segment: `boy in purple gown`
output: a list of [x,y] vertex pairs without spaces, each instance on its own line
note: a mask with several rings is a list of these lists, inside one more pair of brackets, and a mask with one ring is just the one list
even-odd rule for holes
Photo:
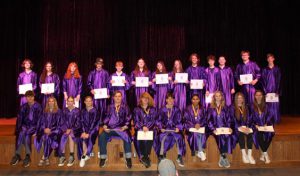
[[234,83],[234,76],[231,68],[226,66],[225,67],[226,59],[224,56],[220,56],[218,61],[219,63],[219,67],[221,79],[220,86],[220,90],[223,92],[226,104],[226,106],[230,106],[232,103],[232,96],[235,92]]
[[130,123],[131,119],[131,114],[128,106],[127,105],[122,103],[122,93],[119,91],[115,91],[113,95],[114,100],[114,104],[109,105],[103,120],[103,127],[104,131],[99,135],[98,139],[98,143],[100,151],[100,159],[99,166],[103,168],[106,164],[107,160],[107,143],[113,138],[117,138],[123,140],[126,161],[126,165],[127,169],[132,167],[131,154],[132,156],[131,147],[131,138],[129,132]]
[[[274,62],[275,58],[273,54],[268,54],[267,56],[268,66],[262,70],[261,81],[263,89],[265,94],[271,93],[275,93],[278,98],[281,93],[281,71],[279,67],[274,64]],[[280,103],[278,102],[267,102],[268,107],[270,108],[272,112],[274,112],[275,123],[279,123],[280,121]]]
[[[33,64],[31,60],[29,59],[25,59],[22,63],[22,67],[24,68],[24,72],[20,73],[17,80],[17,92],[19,92],[19,86],[21,85],[28,84],[32,84],[32,89],[35,93],[37,86],[37,74],[33,71],[32,70]],[[26,103],[26,96],[24,95],[20,95],[20,106],[21,106]]]
[[37,136],[35,139],[35,146],[38,152],[39,152],[43,145],[43,155],[41,159],[38,164],[38,166],[42,166],[44,165],[49,166],[50,164],[49,158],[53,150],[58,148],[59,141],[58,140],[59,130],[62,113],[60,109],[58,108],[57,101],[54,97],[49,97],[46,102],[44,111],[39,124],[39,128],[37,132]]
[[45,84],[54,83],[54,91],[53,93],[47,92],[41,94],[42,103],[42,107],[45,107],[47,102],[47,99],[52,96],[56,98],[56,101],[59,97],[60,89],[60,80],[59,76],[55,73],[53,73],[53,64],[50,62],[46,62],[45,66],[44,67],[43,71],[40,77],[39,84],[41,91],[42,89],[42,84]]
[[36,134],[36,131],[38,127],[38,122],[42,115],[42,110],[41,105],[34,100],[34,92],[32,91],[27,91],[25,94],[26,99],[26,103],[22,105],[18,116],[17,119],[15,132],[16,136],[16,140],[15,147],[16,150],[15,154],[10,163],[12,165],[17,165],[18,163],[21,159],[21,151],[22,145],[24,145],[26,154],[25,158],[23,161],[23,167],[27,167],[29,166],[31,161],[30,157],[31,151],[31,137]]
[[[236,79],[238,83],[238,85],[242,86],[242,92],[244,95],[246,99],[246,101],[248,105],[252,104],[252,103],[254,99],[255,87],[261,76],[260,69],[258,65],[255,62],[251,61],[250,60],[250,52],[248,51],[241,51],[241,55],[243,62],[243,63],[238,64],[236,69],[235,76]],[[244,84],[240,79],[240,75],[251,74],[253,78],[253,80],[248,84]]]
[[[207,131],[207,120],[206,115],[205,108],[201,107],[199,95],[197,94],[196,94],[192,96],[192,101],[191,99],[192,104],[187,107],[184,112],[184,126],[186,130],[188,137],[188,141],[191,151],[193,157],[197,152],[197,157],[201,159],[201,161],[205,161],[206,159],[206,153],[205,155],[204,150],[206,147],[206,141],[208,137],[209,133]],[[195,132],[189,132],[190,128],[194,128],[198,130],[203,127],[205,130],[204,134]]]
[[185,143],[183,134],[183,130],[182,117],[180,109],[178,107],[174,106],[174,98],[172,94],[168,93],[166,97],[166,106],[160,109],[158,116],[158,121],[157,119],[156,124],[159,130],[159,134],[156,139],[154,147],[156,152],[159,157],[159,161],[166,157],[166,152],[171,149],[174,145],[176,143],[177,148],[178,152],[178,156],[177,161],[179,166],[184,167],[183,156],[184,154],[185,156]]
[[98,133],[100,121],[99,115],[97,109],[93,107],[93,100],[91,96],[87,96],[84,101],[85,105],[85,108],[81,110],[81,116],[80,121],[81,125],[80,134],[81,132],[80,138],[78,141],[78,153],[81,158],[80,163],[80,167],[84,167],[86,162],[86,161],[90,159],[90,155],[93,150],[93,146],[95,143]]
[[[69,167],[73,166],[73,165],[75,161],[74,152],[75,144],[78,140],[81,134],[80,131],[81,127],[80,118],[80,109],[75,107],[75,99],[71,96],[69,96],[67,100],[67,107],[63,109],[63,114],[61,120],[60,126],[61,140],[60,138],[59,153],[60,157],[58,166],[64,166],[65,161],[66,163],[65,148],[67,143],[69,140],[69,148],[70,154],[67,165]],[[77,158],[80,158],[79,154]]]
[[[205,71],[205,68],[201,66],[199,66],[200,59],[198,55],[199,54],[194,53],[190,55],[190,60],[192,63],[192,65],[187,68],[186,71],[188,74],[189,81],[191,81],[193,79],[199,80],[203,80],[203,89],[189,89],[189,100],[191,100],[192,95],[197,94],[199,95],[201,104],[204,108],[205,106],[205,87],[207,83],[207,75]],[[191,102],[188,102],[188,104],[191,104]]]

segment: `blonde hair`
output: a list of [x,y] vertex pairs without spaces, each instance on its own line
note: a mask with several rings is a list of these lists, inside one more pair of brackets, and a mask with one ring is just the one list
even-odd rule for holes
[[142,104],[142,98],[147,98],[149,101],[149,105],[147,106],[152,107],[154,107],[155,104],[153,99],[151,95],[147,92],[144,92],[140,97],[138,104],[140,107]]
[[237,92],[235,95],[234,99],[234,103],[235,115],[238,120],[240,120],[240,117],[241,113],[238,108],[238,104],[237,100],[239,96],[241,96],[243,100],[242,107],[241,106],[242,110],[243,120],[245,121],[247,117],[247,110],[245,101],[245,97],[241,92]]
[[216,95],[218,92],[220,94],[222,98],[221,101],[220,105],[222,109],[225,105],[225,101],[223,93],[220,91],[216,91],[213,96],[212,98],[211,105],[212,108],[216,108],[217,107],[216,102],[215,94]]
[[58,106],[57,101],[55,97],[52,96],[48,98],[47,101],[46,106],[44,110],[46,113],[50,113],[50,109],[49,102],[51,98],[54,102],[54,104],[53,111],[51,112],[56,113],[58,110]]

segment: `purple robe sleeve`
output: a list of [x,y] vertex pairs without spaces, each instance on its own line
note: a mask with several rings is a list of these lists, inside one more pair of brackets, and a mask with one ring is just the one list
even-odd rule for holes
[[175,117],[174,116],[175,122],[174,123],[176,124],[176,128],[180,129],[178,130],[183,130],[182,117],[180,110],[176,108]]
[[94,76],[94,71],[91,71],[88,76],[87,83],[88,86],[90,90],[93,90],[94,88],[93,82],[94,78],[93,80]]
[[68,79],[64,78],[62,84],[63,84],[62,88],[63,86],[63,92],[67,92],[67,80]]

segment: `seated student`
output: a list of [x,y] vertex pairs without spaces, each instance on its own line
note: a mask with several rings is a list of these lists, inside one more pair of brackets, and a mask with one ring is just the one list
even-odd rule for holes
[[[226,153],[232,153],[232,151],[235,147],[236,142],[236,138],[234,134],[232,129],[234,129],[234,121],[231,115],[230,110],[225,104],[225,100],[222,92],[218,91],[216,91],[213,96],[212,101],[208,110],[208,126],[209,128],[213,133],[221,155],[220,154],[219,166],[222,167],[229,168],[230,164],[228,158],[226,157]],[[232,134],[221,134],[217,133],[216,129],[222,127],[229,128],[229,132]]]
[[[184,124],[188,137],[188,142],[193,156],[194,156],[196,151],[197,153],[197,157],[198,157],[203,161],[207,160],[206,159],[206,154],[204,153],[204,149],[206,146],[206,142],[208,135],[206,127],[207,125],[207,121],[205,112],[205,108],[201,107],[200,99],[198,94],[194,94],[192,97],[192,101],[191,99],[192,104],[188,106],[185,110],[184,115]],[[196,128],[197,130],[202,127],[206,128],[205,129],[205,133],[204,134],[193,132],[189,132],[190,127],[191,128]]]
[[26,156],[24,160],[23,161],[23,167],[27,167],[30,166],[31,158],[30,160],[31,148],[31,137],[36,134],[36,130],[38,125],[38,122],[42,115],[42,108],[40,104],[36,102],[35,101],[34,92],[32,91],[27,91],[25,94],[26,99],[26,103],[21,106],[20,112],[17,118],[15,135],[16,133],[16,151],[10,163],[12,165],[17,165],[17,164],[21,159],[21,148],[23,144],[25,147]]
[[[70,154],[67,165],[68,167],[73,166],[74,162],[75,162],[74,151],[75,143],[80,135],[80,111],[79,109],[75,107],[75,99],[71,96],[70,95],[67,99],[67,108],[63,108],[63,114],[61,119],[60,130],[62,135],[61,137],[59,149],[59,156],[60,154],[59,162],[58,166],[64,166],[65,160],[66,162],[65,151],[65,147],[67,142],[69,141],[69,146]],[[77,157],[80,158],[80,157],[81,156]]]
[[123,140],[126,161],[126,165],[127,169],[132,167],[131,154],[132,156],[131,149],[131,140],[129,132],[129,127],[131,119],[131,116],[129,108],[126,104],[122,103],[122,93],[119,91],[115,91],[113,95],[114,103],[114,104],[109,105],[103,120],[103,127],[104,131],[99,135],[98,139],[98,143],[100,150],[100,159],[99,166],[103,168],[106,164],[107,160],[107,144],[111,139],[112,137],[116,137]]
[[154,101],[150,94],[146,92],[144,92],[141,96],[139,100],[139,105],[134,110],[133,115],[136,132],[135,141],[136,147],[140,160],[144,165],[147,168],[151,166],[151,162],[149,157],[150,155],[153,143],[153,140],[137,140],[137,135],[138,131],[143,131],[145,132],[154,130],[155,122],[157,117],[157,113],[155,108],[154,105]]
[[59,128],[62,113],[57,104],[56,98],[52,96],[50,96],[47,100],[43,114],[40,120],[40,126],[37,133],[37,137],[35,140],[35,146],[38,152],[39,152],[42,146],[43,146],[44,153],[41,160],[39,161],[38,166],[44,166],[42,165],[50,166],[49,157],[54,149],[58,148],[59,140],[58,142]]
[[[262,91],[258,90],[257,89],[254,95],[254,99],[253,104],[251,108],[251,114],[256,128],[257,130],[259,126],[274,126],[275,121],[274,114],[276,112],[271,111],[265,102],[265,96],[264,96]],[[272,139],[275,134],[274,132],[265,132],[256,130],[254,136],[255,134],[255,138],[258,142],[260,149],[261,147],[262,153],[260,159],[260,160],[266,162],[264,163],[268,164],[271,162],[268,154],[267,151],[272,141]]]
[[180,109],[178,107],[174,106],[174,98],[172,94],[168,93],[166,97],[166,106],[160,109],[157,122],[156,124],[160,132],[157,138],[156,139],[155,149],[158,156],[159,155],[160,160],[164,158],[165,158],[166,154],[167,151],[173,147],[176,142],[178,152],[178,156],[177,161],[179,166],[184,167],[184,164],[182,156],[185,154],[185,144],[184,137],[182,133],[183,128],[182,121],[182,117]]
[[81,125],[80,134],[81,132],[80,138],[78,141],[78,152],[81,157],[80,163],[80,167],[84,167],[85,166],[85,162],[90,159],[90,155],[93,150],[93,146],[95,143],[96,139],[98,135],[99,124],[100,122],[99,114],[97,110],[93,105],[93,100],[91,96],[87,96],[84,101],[85,107],[85,108],[81,110],[81,116],[80,121]]
[[178,176],[178,170],[177,172],[176,167],[174,163],[174,162],[168,159],[163,159],[159,162],[158,167],[158,171],[159,175],[157,176]]

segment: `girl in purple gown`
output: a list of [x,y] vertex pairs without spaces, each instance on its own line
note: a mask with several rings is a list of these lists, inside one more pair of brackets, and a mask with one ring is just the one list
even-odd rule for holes
[[[275,93],[275,95],[279,97],[279,96],[281,93],[281,71],[279,67],[274,64],[274,62],[275,58],[273,54],[268,54],[267,56],[268,66],[262,70],[261,81],[263,89],[265,94],[271,93]],[[280,103],[278,102],[267,102],[268,107],[270,108],[272,112],[274,112],[275,123],[279,123],[280,121]]]
[[71,62],[68,66],[68,67],[63,80],[63,89],[64,97],[63,108],[67,107],[66,106],[66,102],[69,96],[75,97],[74,98],[75,103],[78,103],[78,108],[82,107],[81,106],[81,101],[80,103],[81,98],[82,88],[82,78],[80,74],[78,69],[78,65],[74,62]]
[[[26,59],[22,62],[22,66],[24,69],[24,71],[19,74],[17,81],[17,92],[19,92],[19,86],[21,85],[28,84],[32,84],[32,89],[35,93],[37,86],[37,74],[33,71],[32,70],[33,64],[31,60],[30,59]],[[20,99],[20,106],[21,106],[26,103],[26,99],[25,95],[19,95]]]
[[218,61],[219,63],[219,67],[221,79],[220,86],[220,90],[223,92],[226,104],[226,106],[231,106],[232,102],[232,96],[235,92],[234,83],[234,76],[231,68],[226,66],[226,60],[225,56],[220,56]]
[[55,73],[53,73],[53,64],[50,62],[46,62],[46,63],[44,67],[43,71],[40,77],[39,84],[41,91],[42,89],[42,84],[45,84],[54,83],[54,93],[46,92],[41,94],[41,98],[42,106],[45,107],[47,102],[47,99],[52,96],[53,96],[57,99],[56,100],[59,98],[60,88],[60,80],[59,76]]

